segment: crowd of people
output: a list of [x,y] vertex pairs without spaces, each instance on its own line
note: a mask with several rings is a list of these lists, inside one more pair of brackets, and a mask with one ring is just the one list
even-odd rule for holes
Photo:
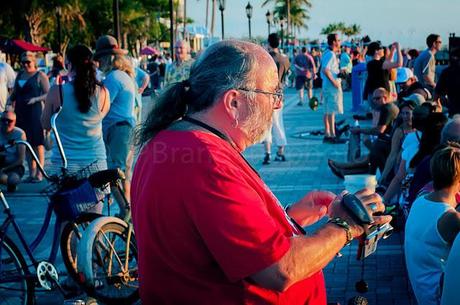
[[[460,48],[450,48],[450,64],[441,73],[437,73],[435,54],[441,50],[442,44],[441,36],[431,33],[426,39],[427,48],[416,57],[407,61],[398,43],[391,44],[387,49],[378,42],[371,42],[364,48],[365,52],[355,64],[360,73],[365,73],[364,79],[352,78],[352,81],[363,82],[364,86],[352,85],[354,95],[362,99],[354,109],[369,112],[369,116],[355,115],[355,119],[371,119],[370,127],[355,127],[350,130],[352,137],[357,134],[362,135],[363,143],[370,153],[348,163],[328,160],[329,167],[336,176],[343,179],[346,175],[363,174],[377,175],[381,194],[387,209],[397,216],[405,229],[404,248],[409,278],[418,304],[434,305],[440,304],[443,291],[443,278],[451,247],[459,231],[460,225],[460,215],[457,211],[458,199],[457,194],[460,190],[458,164],[460,126],[458,106],[460,60]],[[443,297],[443,304],[456,304],[451,292],[450,297]]]
[[[367,189],[357,192],[356,196],[375,217],[375,224],[388,223],[392,217],[381,213],[400,203],[401,188],[408,188],[404,201],[408,212],[405,243],[407,267],[412,286],[419,304],[452,304],[455,274],[446,275],[445,294],[441,291],[446,263],[458,267],[447,259],[460,227],[456,196],[460,189],[460,140],[459,96],[460,49],[451,49],[449,66],[437,77],[435,56],[442,46],[440,35],[427,36],[427,49],[420,53],[402,50],[398,42],[387,47],[376,41],[354,47],[342,46],[339,34],[328,34],[326,50],[303,47],[290,58],[279,49],[280,40],[277,34],[270,34],[267,48],[251,43],[236,40],[216,42],[192,59],[187,41],[176,42],[174,60],[156,54],[140,69],[111,35],[98,38],[94,52],[84,44],[72,47],[65,58],[57,56],[48,75],[38,70],[35,53],[27,52],[20,56],[22,68],[17,74],[5,63],[0,64],[1,147],[0,182],[13,192],[20,182],[35,183],[44,178],[22,146],[10,147],[11,140],[28,139],[43,166],[45,162],[45,149],[52,151],[48,170],[57,172],[62,164],[52,133],[50,121],[52,114],[61,109],[56,125],[72,172],[95,163],[97,170],[117,167],[126,172],[125,193],[132,205],[133,219],[139,253],[140,296],[144,304],[219,304],[326,304],[326,292],[322,270],[344,246],[364,233],[364,228],[342,204],[343,196],[324,191],[312,191],[299,201],[284,208],[241,154],[249,146],[263,141],[265,149],[263,164],[270,164],[272,143],[277,147],[275,161],[286,162],[285,149],[287,143],[283,120],[283,93],[286,85],[293,85],[298,93],[298,106],[308,103],[313,110],[322,102],[325,144],[343,144],[335,117],[344,113],[342,89],[352,89],[354,111],[364,113],[355,119],[371,119],[370,127],[351,127],[350,135],[360,135],[370,153],[348,163],[329,160],[328,165],[337,177],[362,173],[379,175],[381,196]],[[142,96],[149,87],[158,90],[151,113],[142,121]],[[305,235],[304,228],[325,216],[330,219],[312,235]],[[140,150],[133,169],[137,145]],[[102,205],[93,208],[100,213]],[[28,170],[22,165],[27,160]]]

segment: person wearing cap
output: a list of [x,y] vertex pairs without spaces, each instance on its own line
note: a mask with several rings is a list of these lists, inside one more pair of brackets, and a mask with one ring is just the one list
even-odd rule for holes
[[[15,86],[7,104],[12,106],[17,116],[16,126],[22,129],[26,134],[28,140],[38,157],[41,165],[44,166],[45,156],[45,150],[44,145],[45,143],[44,130],[41,123],[43,104],[50,87],[48,77],[42,72],[37,69],[35,54],[29,51],[22,54],[21,59],[21,63],[24,69],[16,75]],[[27,158],[29,167],[29,176],[25,182],[39,182],[43,179],[42,174],[38,169],[35,161],[31,157]]]
[[431,95],[429,91],[419,82],[411,69],[405,67],[397,68],[396,84],[399,85],[400,90],[398,93],[398,100],[401,101],[405,98],[415,93],[419,94],[426,100],[431,99]]
[[23,130],[15,126],[16,122],[16,114],[11,111],[6,111],[2,113],[0,121],[1,124],[0,129],[0,184],[7,185],[8,192],[14,192],[18,184],[20,183],[25,171],[23,164],[25,157],[25,145],[15,145],[11,143],[20,140],[26,140],[26,135]]
[[[119,168],[125,171],[127,167],[128,155],[131,144],[130,140],[136,121],[134,110],[136,91],[136,85],[134,77],[134,70],[130,62],[126,57],[127,51],[119,48],[116,38],[109,35],[99,37],[96,43],[96,50],[94,55],[94,59],[99,62],[99,67],[105,75],[103,83],[109,92],[110,100],[110,110],[102,122],[104,140],[107,153],[107,161],[109,168]],[[129,181],[125,180],[124,187],[128,199],[129,197]],[[129,172],[125,174],[129,177]]]
[[[372,97],[372,93],[378,88],[384,88],[390,92],[390,70],[401,67],[403,58],[402,57],[399,43],[396,42],[392,44],[390,52],[386,58],[384,55],[384,49],[380,43],[381,42],[371,42],[367,49],[367,55],[372,56],[372,59],[367,64],[368,77],[367,78],[363,95],[368,101],[371,108],[373,108]],[[397,55],[397,61],[393,61],[395,54]]]
[[442,104],[441,103],[447,107],[450,117],[460,113],[460,46],[451,50],[450,55],[450,62],[448,67],[443,70],[441,74],[437,85],[435,89],[435,95],[434,99],[438,104]]
[[435,78],[436,74],[436,63],[435,54],[441,50],[442,45],[442,41],[440,35],[436,34],[430,34],[426,39],[426,43],[428,48],[421,52],[414,62],[414,73],[417,78],[419,82],[433,94],[436,86]]
[[190,57],[190,47],[187,41],[183,40],[178,40],[175,45],[175,54],[176,60],[166,66],[164,83],[165,81],[165,86],[169,85],[173,83],[182,81],[188,78],[190,71],[192,65],[194,61]]

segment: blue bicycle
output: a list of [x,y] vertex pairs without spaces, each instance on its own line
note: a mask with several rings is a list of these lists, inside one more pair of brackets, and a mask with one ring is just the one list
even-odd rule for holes
[[[60,175],[49,176],[40,164],[37,157],[29,143],[25,141],[17,141],[10,145],[24,145],[36,161],[39,168],[45,178],[51,182],[51,186],[46,189],[49,196],[49,204],[44,217],[44,223],[33,242],[28,244],[3,193],[0,190],[0,201],[6,217],[0,227],[0,305],[19,304],[28,305],[34,303],[35,288],[40,287],[46,290],[59,289],[66,297],[66,293],[59,283],[59,274],[54,264],[56,259],[60,240],[62,256],[69,275],[76,278],[78,274],[76,269],[77,263],[76,247],[85,229],[90,223],[101,215],[93,213],[84,213],[88,208],[95,205],[105,198],[104,188],[111,184],[118,184],[124,177],[123,173],[118,170],[108,170],[98,172],[92,175],[88,175],[88,171],[94,172],[94,169],[87,168],[75,174],[69,174],[67,170],[67,161],[56,128],[55,120],[59,113],[58,111],[51,119],[51,125],[63,162]],[[53,211],[56,216],[56,221],[54,226],[53,241],[49,256],[46,260],[36,258],[33,253],[37,246],[42,242],[51,222]],[[19,248],[10,236],[11,226],[14,231],[31,264],[27,263]],[[64,228],[61,233],[61,226],[67,222]]]

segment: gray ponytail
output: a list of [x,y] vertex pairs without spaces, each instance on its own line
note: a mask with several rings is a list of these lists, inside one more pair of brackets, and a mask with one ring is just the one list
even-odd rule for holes
[[[255,49],[259,48],[257,45],[247,42],[232,40],[228,40],[219,42],[207,48],[197,59],[194,63],[191,68],[189,79],[184,82],[174,83],[163,92],[157,100],[156,104],[149,114],[145,122],[136,133],[135,142],[138,145],[143,145],[156,135],[160,131],[167,128],[173,122],[181,118],[187,113],[196,113],[207,109],[212,106],[217,99],[225,92],[231,89],[243,87],[250,88],[255,86],[255,78],[252,74],[256,69],[257,62]],[[251,93],[244,93],[252,97]]]

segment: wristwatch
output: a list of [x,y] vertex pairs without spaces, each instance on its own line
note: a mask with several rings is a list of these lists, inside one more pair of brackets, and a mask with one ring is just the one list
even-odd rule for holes
[[346,241],[345,246],[349,245],[353,239],[353,237],[350,226],[347,221],[339,217],[334,217],[336,218],[331,218],[328,222],[336,225],[344,229],[346,233],[347,243]]

